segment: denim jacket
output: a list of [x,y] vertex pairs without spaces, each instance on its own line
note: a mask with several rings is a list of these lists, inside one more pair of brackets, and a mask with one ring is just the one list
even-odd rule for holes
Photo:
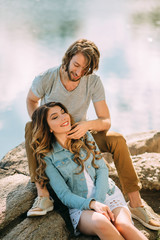
[[[114,182],[108,177],[108,169],[102,157],[100,160],[95,160],[95,164],[100,168],[94,168],[91,163],[93,157],[91,153],[89,157],[85,162],[84,160],[84,165],[86,170],[90,176],[95,186],[95,194],[94,198],[87,198],[88,190],[86,180],[84,175],[84,171],[79,174],[75,174],[80,172],[81,167],[76,164],[73,160],[74,155],[68,150],[64,148],[56,141],[53,145],[53,149],[44,159],[47,165],[45,171],[50,181],[51,186],[59,198],[63,203],[65,205],[70,208],[75,208],[83,210],[90,209],[89,206],[91,200],[95,200],[103,203],[105,199],[107,194],[111,195],[114,192],[115,186]],[[87,156],[85,150],[81,149],[80,154],[81,159],[83,159]],[[87,139],[90,141],[94,141],[93,136],[87,131]],[[100,151],[99,150],[96,144],[96,151]]]

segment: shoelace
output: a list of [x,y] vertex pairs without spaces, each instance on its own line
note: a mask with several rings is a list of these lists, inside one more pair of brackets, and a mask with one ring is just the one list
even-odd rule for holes
[[150,219],[156,220],[156,219],[153,215],[149,210],[148,208],[144,206],[143,208],[148,216],[149,216]]
[[35,200],[34,204],[33,204],[32,208],[34,208],[38,207],[39,203],[40,203],[41,197],[37,197]]
[[[157,219],[158,218],[159,218],[158,214],[156,214],[150,206],[143,200],[142,199],[143,205],[143,206],[145,210],[149,217],[157,221]],[[159,223],[160,221],[160,220],[158,220]]]

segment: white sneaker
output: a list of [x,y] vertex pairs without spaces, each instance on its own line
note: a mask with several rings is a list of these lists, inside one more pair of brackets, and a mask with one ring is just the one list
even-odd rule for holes
[[53,204],[54,206],[54,202],[52,198],[50,197],[51,198],[45,197],[40,197],[38,196],[35,200],[35,201],[31,209],[27,212],[27,216],[29,217],[34,216],[41,216],[47,214],[47,212],[52,211],[54,207]]

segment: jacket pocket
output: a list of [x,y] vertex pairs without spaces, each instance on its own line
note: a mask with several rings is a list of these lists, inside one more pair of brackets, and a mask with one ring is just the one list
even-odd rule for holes
[[58,160],[54,162],[55,167],[57,168],[66,167],[70,162],[71,161],[67,158],[66,158],[62,160]]

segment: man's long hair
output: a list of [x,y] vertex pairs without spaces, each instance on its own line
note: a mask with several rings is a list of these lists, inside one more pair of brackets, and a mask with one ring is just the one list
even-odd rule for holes
[[94,70],[98,70],[99,64],[100,53],[97,46],[93,42],[86,39],[80,39],[72,44],[68,49],[65,54],[62,60],[62,67],[66,70],[64,71],[68,71],[69,64],[73,56],[74,56],[78,53],[82,53],[86,59],[87,61],[87,65],[85,71],[85,75],[87,75],[92,74]]
[[[47,122],[47,117],[49,109],[53,107],[58,106],[64,110],[64,112],[68,113],[68,111],[64,105],[58,102],[50,102],[39,107],[35,110],[32,116],[32,137],[31,146],[33,150],[33,155],[36,160],[37,160],[38,166],[36,170],[36,175],[35,180],[41,184],[42,184],[42,186],[48,182],[48,178],[45,174],[46,163],[44,159],[44,158],[49,152],[54,151],[53,146],[53,142],[57,141],[56,140],[56,139],[53,132],[51,134],[50,129],[50,128]],[[98,168],[98,167],[95,163],[95,159],[97,160],[101,159],[101,157],[100,152],[95,150],[96,149],[95,142],[87,140],[87,135],[83,135],[85,136],[80,139],[68,139],[66,146],[74,156],[73,161],[79,166],[81,166],[81,171],[77,174],[80,174],[84,169],[84,161],[86,161],[89,157],[91,153],[93,155],[92,164],[94,168]],[[82,148],[85,150],[86,154],[86,158],[82,160],[80,157],[80,149]],[[71,115],[69,114],[71,118],[71,125],[73,125],[74,121]]]

